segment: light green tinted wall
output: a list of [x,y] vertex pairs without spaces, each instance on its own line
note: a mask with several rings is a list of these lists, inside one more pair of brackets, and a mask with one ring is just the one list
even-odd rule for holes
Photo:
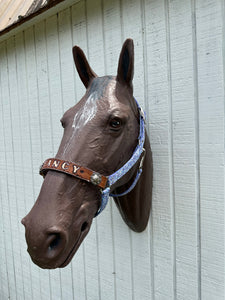
[[[110,0],[86,0],[78,3],[32,26],[0,43],[0,263],[0,299],[22,299],[108,300],[223,300],[225,296],[224,287],[224,230],[224,56],[224,1],[202,0],[154,0]],[[38,195],[42,181],[38,173],[39,167],[43,160],[56,154],[62,134],[62,129],[59,121],[64,111],[75,104],[85,91],[74,67],[71,50],[73,45],[79,45],[87,55],[91,65],[98,75],[116,74],[118,57],[123,41],[128,37],[134,38],[135,55],[134,95],[146,110],[148,119],[147,126],[152,146],[154,166],[154,182],[152,212],[148,228],[141,235],[130,231],[123,222],[113,201],[93,223],[90,232],[69,266],[64,269],[51,271],[39,269],[31,262],[27,252],[23,227],[20,223],[21,218],[29,211]]]

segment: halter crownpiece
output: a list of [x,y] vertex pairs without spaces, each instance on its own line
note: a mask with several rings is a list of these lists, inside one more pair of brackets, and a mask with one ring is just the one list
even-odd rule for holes
[[[135,149],[131,158],[118,170],[114,173],[108,176],[101,175],[99,173],[85,167],[79,165],[73,162],[62,160],[55,158],[50,158],[46,160],[40,168],[40,175],[45,176],[49,170],[57,171],[62,172],[80,179],[84,180],[93,184],[97,186],[101,189],[102,197],[101,201],[101,205],[95,216],[101,213],[106,206],[108,202],[109,196],[115,197],[119,197],[123,196],[127,194],[134,188],[138,181],[141,175],[145,154],[144,144],[145,140],[145,121],[146,117],[144,111],[139,105],[135,98],[138,107],[139,113],[140,127],[139,131],[138,144]],[[120,194],[114,194],[110,193],[111,187],[125,175],[136,163],[140,158],[140,162],[136,177],[130,187],[124,192]]]

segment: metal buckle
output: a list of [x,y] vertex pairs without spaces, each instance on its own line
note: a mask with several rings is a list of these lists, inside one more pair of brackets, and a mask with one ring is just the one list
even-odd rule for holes
[[142,107],[139,107],[139,111],[140,115],[144,121],[145,125],[146,123],[146,116],[144,111]]
[[142,150],[142,155],[139,166],[139,170],[142,169],[145,157],[146,153],[146,151],[144,147]]

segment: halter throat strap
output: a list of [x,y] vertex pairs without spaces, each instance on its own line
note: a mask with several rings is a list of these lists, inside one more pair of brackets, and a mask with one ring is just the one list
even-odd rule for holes
[[[102,212],[106,206],[108,202],[109,196],[116,197],[120,197],[125,195],[129,193],[136,185],[141,175],[145,154],[144,144],[145,140],[145,113],[139,105],[136,99],[135,100],[138,106],[139,114],[140,127],[139,132],[138,143],[135,149],[131,158],[118,170],[114,173],[108,176],[105,176],[85,167],[79,165],[73,162],[62,160],[55,158],[50,158],[45,161],[40,168],[39,172],[44,178],[47,173],[50,170],[61,172],[65,173],[74,177],[84,180],[93,184],[100,188],[102,193],[101,205],[95,216],[96,216]],[[135,178],[133,182],[129,188],[124,192],[120,194],[111,194],[111,187],[116,183],[126,174],[130,171],[133,166],[137,163],[140,158],[139,167]]]

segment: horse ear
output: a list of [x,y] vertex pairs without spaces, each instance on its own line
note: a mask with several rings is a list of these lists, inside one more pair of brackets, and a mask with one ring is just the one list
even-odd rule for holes
[[74,46],[73,49],[73,56],[76,67],[77,70],[81,80],[86,88],[87,88],[92,80],[97,76],[93,70],[91,68],[88,62],[84,53],[78,46]]
[[118,65],[117,76],[117,80],[122,83],[126,83],[127,85],[132,87],[132,83],[134,70],[134,47],[133,40],[131,39],[127,39],[124,43],[121,51]]

